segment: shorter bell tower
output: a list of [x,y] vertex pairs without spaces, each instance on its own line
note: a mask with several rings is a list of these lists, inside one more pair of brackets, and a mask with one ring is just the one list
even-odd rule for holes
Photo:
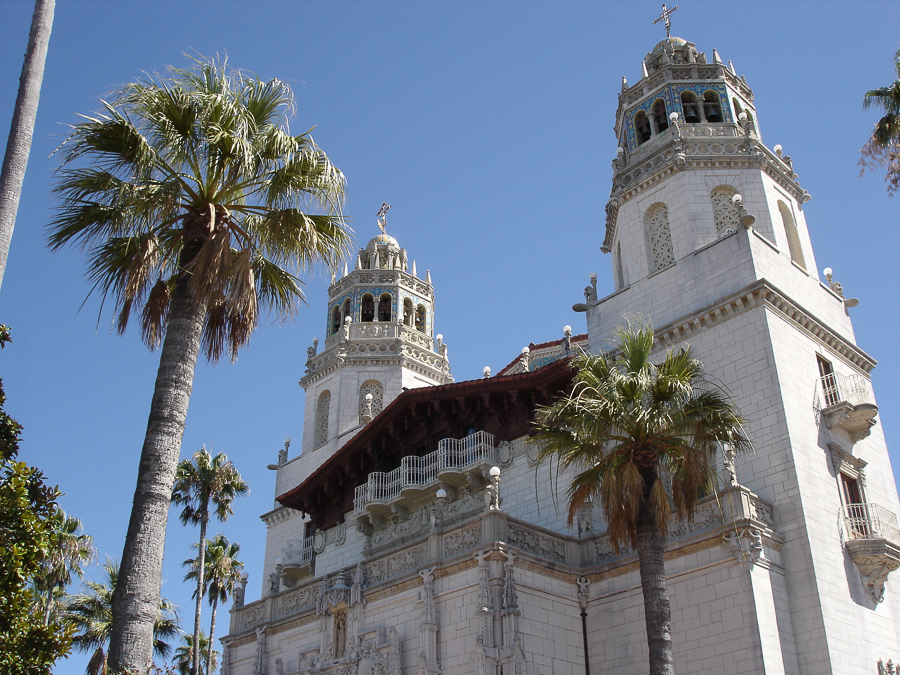
[[307,371],[300,383],[306,391],[303,446],[302,452],[323,451],[323,456],[329,456],[386,407],[405,389],[452,383],[446,345],[441,335],[434,336],[434,291],[429,270],[422,280],[417,275],[415,260],[409,268],[407,253],[392,236],[382,232],[358,252],[354,270],[350,271],[345,267],[343,276],[329,287],[324,350],[318,352],[318,338],[308,350]]

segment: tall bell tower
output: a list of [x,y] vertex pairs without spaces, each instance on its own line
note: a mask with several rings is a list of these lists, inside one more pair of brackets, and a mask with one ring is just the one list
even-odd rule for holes
[[403,390],[452,382],[446,345],[441,334],[434,335],[435,300],[430,271],[426,271],[424,280],[418,277],[415,260],[409,265],[407,253],[392,236],[382,233],[370,240],[367,246],[358,252],[354,268],[332,283],[329,289],[324,348],[318,353],[318,341],[308,351],[307,370],[300,383],[306,391],[304,423],[303,453],[319,452],[327,457],[399,395]]
[[[711,59],[684,38],[666,37],[641,62],[641,78],[631,86],[623,77],[615,123],[618,142],[602,250],[612,256],[613,293],[598,299],[595,281],[586,291],[587,302],[574,308],[586,312],[591,352],[605,350],[614,331],[629,316],[652,320],[659,350],[690,344],[711,375],[724,385],[745,417],[755,452],[739,458],[729,483],[773,504],[774,522],[753,526],[730,543],[739,564],[718,571],[736,588],[746,589],[753,645],[746,672],[787,673],[869,673],[900,652],[900,531],[896,524],[900,506],[869,375],[877,363],[857,346],[850,315],[858,301],[847,297],[828,269],[820,282],[803,207],[811,197],[801,186],[792,160],[779,145],[766,146],[749,84],[713,50]],[[705,611],[691,593],[673,602],[674,643],[692,644],[690,612]],[[706,672],[692,650],[679,653],[689,672]],[[614,639],[597,634],[598,649],[615,651]],[[612,600],[604,612],[627,611]],[[712,587],[716,579],[709,578],[694,587]]]

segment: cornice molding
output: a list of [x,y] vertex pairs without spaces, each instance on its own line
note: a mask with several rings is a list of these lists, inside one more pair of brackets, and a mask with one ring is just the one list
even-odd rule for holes
[[867,374],[878,364],[875,360],[852,343],[828,328],[826,324],[797,303],[793,302],[786,294],[766,280],[762,279],[723,299],[656,329],[656,343],[660,346],[668,346],[687,339],[694,334],[744,311],[764,305],[811,337],[825,345]]

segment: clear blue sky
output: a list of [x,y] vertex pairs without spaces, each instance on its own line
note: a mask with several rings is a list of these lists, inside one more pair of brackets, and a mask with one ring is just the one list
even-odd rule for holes
[[[529,343],[558,338],[565,323],[583,333],[585,316],[571,312],[592,272],[599,273],[601,296],[613,290],[610,259],[599,251],[616,144],[612,130],[621,77],[639,80],[641,58],[666,34],[651,22],[660,12],[660,2],[166,2],[140,3],[58,0],[32,154],[0,301],[0,322],[11,325],[15,342],[0,354],[9,412],[25,426],[22,458],[44,469],[66,494],[61,503],[94,537],[100,556],[120,556],[158,358],[141,344],[136,330],[117,337],[96,296],[86,300],[85,259],[74,249],[50,254],[43,230],[52,216],[53,152],[78,114],[94,111],[102,94],[147,72],[187,63],[181,53],[226,54],[234,66],[290,81],[297,95],[296,133],[315,126],[313,137],[349,178],[348,213],[362,245],[376,233],[375,213],[383,200],[393,205],[387,226],[423,272],[431,269],[437,294],[436,331],[444,334],[456,380],[478,378],[484,365],[499,369]],[[859,178],[858,153],[878,115],[861,109],[863,92],[894,80],[893,55],[900,44],[900,6],[895,2],[681,2],[672,30],[711,56],[713,47],[745,77],[756,95],[759,125],[767,145],[783,144],[812,200],[804,207],[819,268],[832,267],[848,295],[861,298],[852,314],[859,346],[881,362],[873,375],[882,423],[897,470],[900,409],[897,287],[898,199],[888,199],[880,174]],[[253,489],[229,522],[210,527],[241,543],[251,580],[247,598],[259,597],[265,528],[257,517],[273,507],[274,474],[266,470],[286,436],[301,444],[303,399],[301,379],[308,344],[325,333],[325,278],[320,272],[308,285],[309,304],[290,325],[264,321],[237,362],[198,366],[183,445],[185,458],[202,445],[231,457]],[[33,5],[23,0],[3,0],[0,14],[0,139],[11,117]],[[178,603],[190,631],[190,588],[180,580],[197,531],[180,526],[173,509],[168,536],[163,593]],[[82,673],[88,658],[79,654],[55,669],[61,675]]]

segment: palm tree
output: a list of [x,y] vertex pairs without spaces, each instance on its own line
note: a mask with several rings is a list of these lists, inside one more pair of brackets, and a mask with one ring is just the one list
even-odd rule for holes
[[[183,637],[184,644],[176,649],[174,659],[174,664],[180,675],[188,675],[192,672],[192,654],[195,653],[193,647],[196,637],[185,634]],[[212,641],[207,639],[201,630],[197,644],[200,646],[198,652],[208,648],[210,656],[205,669],[199,672],[199,675],[210,675],[217,667],[218,655],[218,651],[211,649]]]
[[[106,578],[101,582],[89,581],[84,583],[85,592],[68,598],[64,611],[64,619],[73,625],[77,632],[73,640],[73,646],[79,651],[93,653],[86,670],[87,675],[98,675],[107,671],[107,656],[105,650],[111,636],[113,619],[113,593],[119,573],[119,563],[108,558],[102,567]],[[158,604],[153,623],[153,653],[162,658],[168,658],[172,648],[166,641],[175,638],[181,634],[176,608],[170,600],[162,598]]]
[[672,675],[671,614],[665,579],[664,558],[667,528],[674,504],[676,517],[690,520],[701,491],[713,483],[716,447],[727,442],[736,452],[750,448],[742,427],[742,419],[726,395],[706,380],[702,364],[692,357],[689,347],[677,353],[669,351],[660,365],[651,362],[654,334],[649,325],[636,325],[617,330],[614,354],[578,356],[573,363],[577,369],[571,393],[536,412],[536,439],[540,444],[539,457],[557,459],[562,466],[577,471],[569,490],[568,520],[571,526],[580,510],[598,502],[606,516],[609,538],[616,550],[627,545],[635,548],[638,556],[645,613],[651,675]]
[[[89,277],[98,293],[115,298],[118,331],[124,331],[133,312],[140,314],[143,340],[152,348],[163,345],[142,453],[114,608],[116,619],[110,646],[110,661],[115,670],[147,670],[151,656],[151,615],[159,595],[166,524],[197,357],[202,343],[207,357],[214,362],[227,350],[233,359],[255,328],[261,305],[290,316],[302,299],[301,280],[294,274],[322,261],[333,269],[346,253],[349,234],[340,211],[346,185],[342,174],[306,134],[291,136],[285,120],[294,107],[290,87],[277,80],[264,82],[216,61],[198,61],[191,70],[170,69],[168,77],[156,76],[125,86],[106,103],[105,111],[76,124],[63,147],[63,160],[56,191],[62,202],[49,233],[53,249],[72,244],[89,249]],[[310,215],[309,209],[322,205],[325,215]]]
[[[244,565],[236,558],[241,548],[238,543],[229,541],[224,535],[220,534],[206,542],[204,571],[204,583],[209,602],[212,608],[209,638],[204,672],[210,673],[215,635],[217,606],[220,601],[224,603],[241,582],[241,575]],[[199,557],[185,560],[183,565],[191,568],[184,577],[185,581],[199,578]],[[199,549],[199,544],[193,544],[195,548]]]
[[[200,524],[200,536],[198,546],[197,587],[193,644],[199,644],[202,597],[205,591],[206,531],[210,516],[210,504],[214,514],[223,523],[233,512],[232,504],[235,497],[248,494],[249,488],[225,454],[219,453],[214,457],[204,448],[194,453],[192,460],[184,460],[179,464],[171,501],[184,507],[179,517],[183,524]],[[194,654],[192,674],[199,674],[200,651]]]
[[31,147],[43,76],[55,8],[55,0],[36,0],[29,39],[24,61],[10,132],[0,173],[0,284],[3,278]]
[[874,106],[884,111],[884,116],[879,119],[869,140],[862,148],[860,164],[865,168],[869,168],[876,164],[885,166],[887,170],[888,193],[893,193],[900,188],[900,49],[895,53],[895,69],[898,77],[890,85],[867,91],[863,100],[864,110]]
[[49,625],[52,615],[60,610],[60,602],[64,596],[64,590],[72,581],[73,574],[79,578],[83,578],[83,565],[90,563],[94,556],[93,540],[91,536],[78,532],[82,526],[80,519],[66,515],[62,509],[57,509],[51,519],[52,531],[50,538],[50,546],[44,555],[39,573],[33,583],[40,610],[43,614],[45,625]]

